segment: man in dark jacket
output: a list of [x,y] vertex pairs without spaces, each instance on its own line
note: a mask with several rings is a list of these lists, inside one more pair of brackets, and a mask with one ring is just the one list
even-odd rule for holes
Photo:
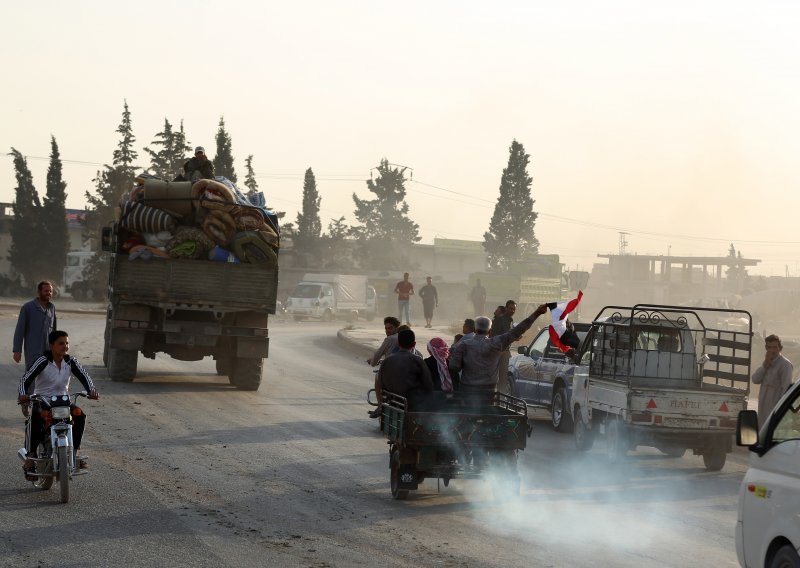
[[396,353],[386,358],[381,365],[376,383],[376,390],[377,400],[381,401],[383,390],[405,397],[412,408],[420,405],[429,393],[433,391],[433,381],[429,370],[423,359],[414,353],[415,341],[415,334],[410,328],[398,332],[398,343],[400,350]]
[[213,164],[207,157],[203,147],[199,146],[195,149],[195,156],[187,161],[184,165],[184,180],[194,182],[200,179],[214,179]]

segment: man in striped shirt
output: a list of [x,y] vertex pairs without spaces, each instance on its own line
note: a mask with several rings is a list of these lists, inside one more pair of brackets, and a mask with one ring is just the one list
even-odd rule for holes
[[[68,334],[64,331],[52,331],[48,337],[49,349],[35,361],[19,382],[18,404],[28,404],[31,394],[41,395],[46,397],[68,395],[71,375],[76,376],[88,393],[88,398],[97,400],[99,396],[91,378],[76,358],[67,354],[69,347]],[[38,409],[35,405],[27,424],[28,455],[34,457],[37,447],[43,438],[44,422]],[[73,439],[76,456],[80,467],[86,467],[86,460],[78,456],[87,415],[76,405],[72,405],[73,427]],[[33,469],[34,461],[29,457],[23,467],[26,474]]]

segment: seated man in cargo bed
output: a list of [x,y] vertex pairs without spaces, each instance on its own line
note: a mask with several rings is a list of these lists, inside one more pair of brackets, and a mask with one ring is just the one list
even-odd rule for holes
[[376,383],[376,390],[377,400],[381,402],[383,390],[405,397],[410,411],[419,408],[427,399],[434,387],[430,371],[422,358],[415,354],[415,334],[410,328],[398,332],[398,341],[399,351],[386,358],[381,365]]

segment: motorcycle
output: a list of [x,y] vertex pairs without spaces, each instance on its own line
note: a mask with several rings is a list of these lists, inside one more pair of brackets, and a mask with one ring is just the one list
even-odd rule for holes
[[[72,415],[71,408],[79,396],[89,397],[87,392],[83,391],[68,395],[50,396],[34,395],[30,396],[29,409],[31,414],[37,410],[36,402],[44,420],[45,430],[49,431],[49,437],[45,435],[37,448],[36,457],[32,459],[36,468],[27,474],[35,478],[31,482],[37,489],[50,490],[55,480],[59,483],[61,503],[69,502],[69,483],[73,476],[82,475],[89,472],[77,467],[72,434]],[[18,456],[25,462],[28,458],[26,447],[19,449]]]

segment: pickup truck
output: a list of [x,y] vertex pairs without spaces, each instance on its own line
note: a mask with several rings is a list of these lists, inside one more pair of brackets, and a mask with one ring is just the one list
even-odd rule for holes
[[[567,433],[571,432],[573,425],[571,399],[575,365],[567,356],[551,343],[548,328],[544,327],[534,338],[528,346],[520,346],[517,350],[518,354],[510,358],[508,372],[508,380],[509,394],[522,399],[530,406],[544,408],[551,412],[551,422],[555,431]],[[579,339],[583,342],[591,326],[587,323],[573,323]]]
[[[604,435],[609,458],[616,461],[638,445],[652,446],[673,457],[682,457],[688,448],[702,457],[707,470],[716,471],[722,468],[732,447],[738,412],[745,409],[749,392],[752,327],[750,313],[743,311],[639,304],[632,307],[608,306],[597,315],[578,354],[579,362],[574,371],[572,402],[575,444],[579,450],[590,450],[596,435]],[[747,326],[730,329],[717,323],[732,314],[747,320]]]

